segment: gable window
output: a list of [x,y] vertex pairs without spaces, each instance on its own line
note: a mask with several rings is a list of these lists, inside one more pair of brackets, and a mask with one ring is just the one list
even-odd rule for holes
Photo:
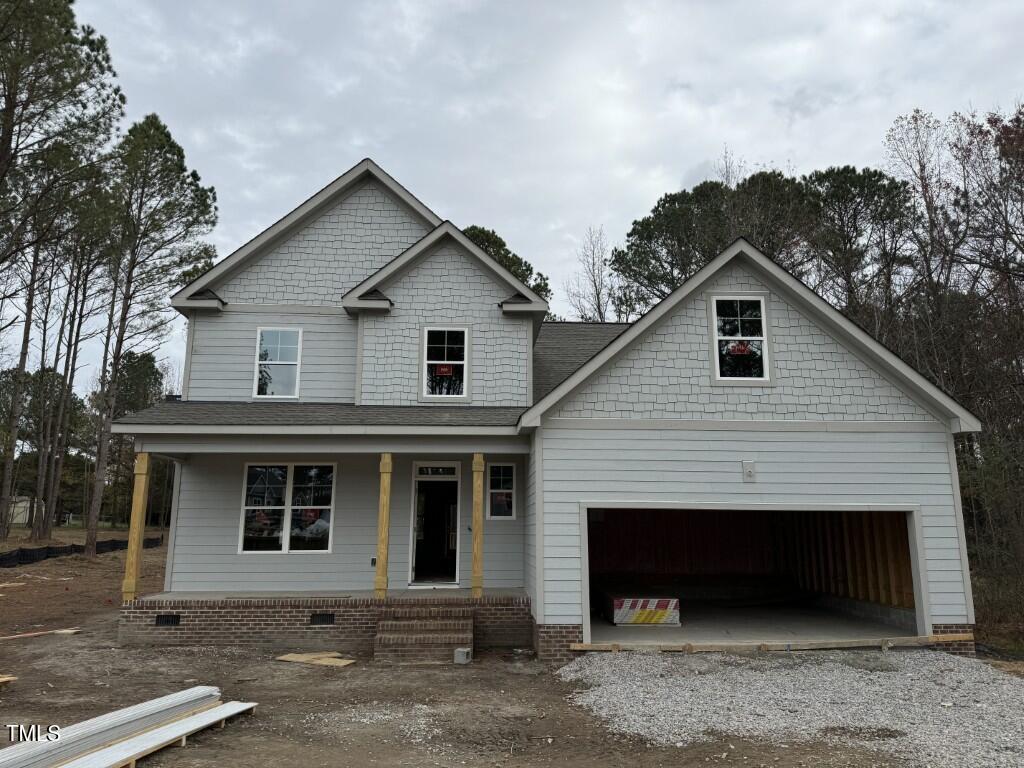
[[331,544],[331,528],[335,473],[335,466],[330,464],[263,464],[246,466],[240,552],[329,552]]
[[257,332],[257,345],[256,368],[254,384],[254,396],[272,398],[293,398],[298,396],[299,378],[299,365],[301,349],[301,330],[285,328],[259,328]]
[[716,376],[720,379],[739,379],[768,380],[766,346],[764,301],[762,297],[724,297],[713,298],[714,315]]
[[515,519],[515,464],[489,464],[488,469],[487,519],[503,519],[510,520]]
[[466,349],[467,331],[463,329],[439,328],[426,328],[424,350],[424,397],[457,397],[464,398],[466,394]]

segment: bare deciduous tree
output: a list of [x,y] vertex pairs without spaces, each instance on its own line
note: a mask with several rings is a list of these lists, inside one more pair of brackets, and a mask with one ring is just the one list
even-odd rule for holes
[[622,321],[622,309],[614,302],[617,280],[609,265],[610,249],[603,228],[589,226],[577,251],[578,271],[565,280],[564,287],[567,299],[578,320],[590,322]]

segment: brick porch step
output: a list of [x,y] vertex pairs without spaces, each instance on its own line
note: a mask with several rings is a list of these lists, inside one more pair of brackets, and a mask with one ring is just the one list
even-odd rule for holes
[[436,606],[386,608],[381,612],[374,641],[374,661],[392,663],[452,663],[456,648],[473,648],[473,609]]
[[406,633],[413,634],[423,631],[443,631],[453,633],[473,633],[473,623],[471,618],[465,619],[435,619],[413,618],[399,618],[397,619],[383,619],[379,621],[377,627],[378,633]]
[[382,619],[473,619],[473,608],[442,606],[423,606],[421,607],[387,607],[382,610],[380,615]]

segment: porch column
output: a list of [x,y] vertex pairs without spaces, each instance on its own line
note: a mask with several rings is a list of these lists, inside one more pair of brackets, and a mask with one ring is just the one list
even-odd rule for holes
[[134,481],[127,554],[126,552],[125,571],[122,587],[122,598],[124,602],[132,601],[138,594],[138,581],[141,571],[141,564],[149,485],[150,454],[146,452],[137,453],[134,469]]
[[388,586],[388,563],[390,512],[390,501],[392,466],[392,455],[388,453],[382,453],[380,458],[379,473],[379,494],[377,548],[376,566],[374,586],[375,598],[385,598]]
[[473,477],[472,520],[472,579],[471,584],[473,597],[482,597],[483,581],[483,538],[484,516],[484,475],[485,465],[483,454],[477,452],[473,457],[472,467]]

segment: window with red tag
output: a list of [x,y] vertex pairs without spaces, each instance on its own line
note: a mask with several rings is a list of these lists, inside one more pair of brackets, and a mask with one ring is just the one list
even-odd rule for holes
[[426,328],[424,334],[424,395],[428,397],[465,397],[466,329]]

